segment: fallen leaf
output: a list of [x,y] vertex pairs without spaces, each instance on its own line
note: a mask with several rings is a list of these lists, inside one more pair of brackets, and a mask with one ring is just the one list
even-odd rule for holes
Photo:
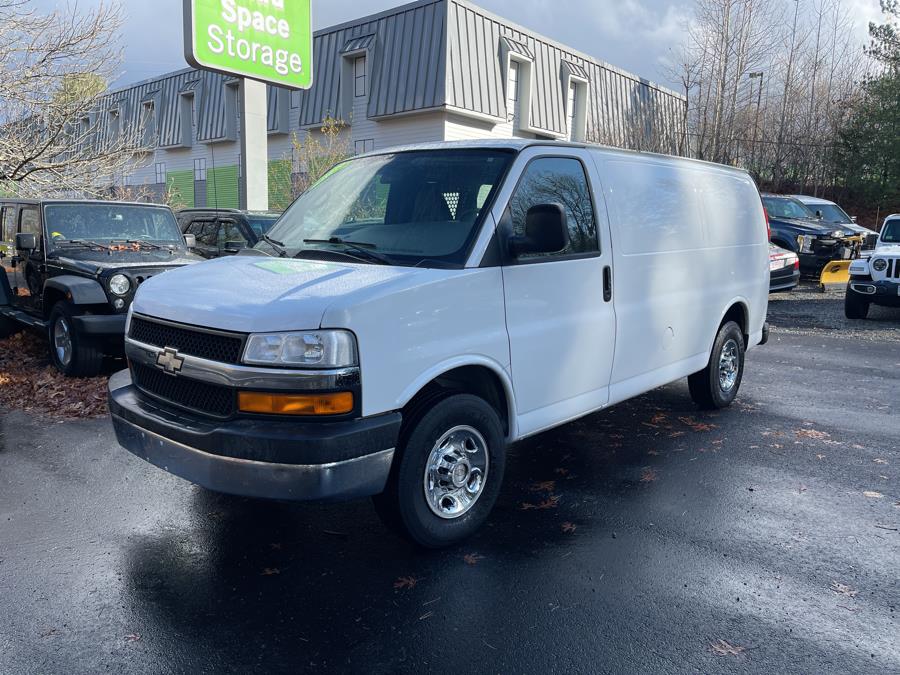
[[828,456],[824,454],[817,454],[816,457],[818,460],[822,460],[826,458]]
[[885,465],[888,464],[887,460],[879,458],[872,460],[877,464]]
[[556,486],[556,481],[545,481],[532,484],[529,490],[533,493],[551,493],[555,490]]
[[863,493],[865,497],[875,499],[879,499],[883,498],[883,494],[879,492],[875,491],[865,491]]
[[129,634],[124,637],[124,638],[126,642],[137,642],[141,640],[142,636],[138,634]]
[[658,451],[654,450],[650,450],[646,453],[650,456],[659,456],[660,453]]
[[271,576],[280,575],[281,573],[280,569],[276,568],[265,568],[261,574],[261,576]]
[[678,420],[696,432],[707,432],[717,428],[716,425],[705,423],[697,420],[691,417],[680,417]]
[[641,482],[646,483],[657,481],[658,475],[655,469],[649,467],[642,469]]
[[484,559],[484,556],[480,555],[476,553],[471,553],[464,556],[464,560],[467,565],[473,566],[477,565],[480,561]]
[[801,494],[806,492],[808,488],[804,485],[800,485],[798,489],[798,492],[801,493]]
[[568,475],[570,473],[568,469],[562,468],[558,468],[554,470],[556,474],[564,477]]
[[720,656],[735,656],[739,655],[745,651],[746,647],[736,646],[731,644],[724,640],[717,640],[719,641],[709,644],[713,652]]
[[559,503],[560,497],[552,494],[549,498],[537,504],[529,503],[522,503],[519,509],[524,511],[531,510],[545,510],[557,508]]
[[394,590],[404,590],[416,588],[414,587],[422,580],[414,577],[408,576],[406,577],[400,577],[394,584]]
[[830,438],[830,434],[825,432],[812,429],[802,429],[795,432],[796,436],[802,438],[806,438],[816,440],[825,440]]
[[569,522],[564,522],[561,526],[562,532],[569,534],[573,533],[577,530],[577,526],[573,523]]
[[855,590],[848,586],[835,581],[833,581],[831,585],[831,590],[837,594],[852,598],[856,597],[858,591]]

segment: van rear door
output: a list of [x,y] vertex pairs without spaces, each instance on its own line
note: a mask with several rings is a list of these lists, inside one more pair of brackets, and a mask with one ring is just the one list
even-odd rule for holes
[[591,188],[596,179],[594,166],[585,150],[534,148],[522,152],[511,175],[520,177],[500,219],[501,238],[505,243],[511,234],[524,235],[525,215],[534,205],[559,204],[566,210],[571,245],[561,253],[520,256],[516,260],[506,253],[503,270],[507,325],[510,341],[513,380],[519,419],[519,436],[528,435],[605,406],[609,398],[608,390],[615,348],[616,322],[611,295],[605,298],[605,276],[611,284],[612,260],[607,217],[601,190]]

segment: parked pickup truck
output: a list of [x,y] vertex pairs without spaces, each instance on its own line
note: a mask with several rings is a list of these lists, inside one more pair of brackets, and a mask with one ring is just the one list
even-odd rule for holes
[[883,226],[874,250],[870,257],[852,261],[850,271],[851,276],[845,298],[845,316],[850,319],[867,319],[871,304],[889,307],[900,307],[900,213],[888,217]]
[[50,360],[58,370],[68,376],[92,376],[100,372],[104,355],[121,355],[127,311],[137,289],[146,280],[161,273],[203,259],[190,253],[172,212],[168,207],[117,202],[0,200],[0,338],[25,327],[38,329],[48,335]]
[[371,495],[384,521],[424,547],[444,547],[469,536],[486,520],[500,492],[507,444],[539,433],[687,376],[693,398],[703,408],[725,408],[735,400],[742,381],[745,351],[765,342],[769,279],[767,228],[759,192],[746,172],[689,160],[574,145],[519,141],[414,146],[360,157],[339,164],[293,205],[255,250],[156,277],[139,289],[125,341],[131,370],[114,375],[109,385],[112,417],[119,442],[138,457],[211,490],[253,497],[292,500],[348,499]]
[[849,226],[827,223],[821,220],[805,205],[797,199],[785,196],[765,194],[763,199],[770,222],[771,234],[771,241],[780,247],[798,254],[801,271],[806,274],[818,275],[829,262],[858,258],[865,238]]

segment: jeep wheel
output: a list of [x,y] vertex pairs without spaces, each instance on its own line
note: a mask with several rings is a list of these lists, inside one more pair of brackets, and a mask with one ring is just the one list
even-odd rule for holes
[[847,319],[856,320],[862,320],[867,318],[870,306],[870,303],[864,300],[852,289],[848,288],[845,298],[845,315]]
[[733,403],[737,396],[741,385],[744,367],[745,347],[743,334],[735,322],[727,322],[720,330],[715,341],[710,361],[706,368],[688,378],[691,397],[697,405],[704,409],[713,410],[727,408]]
[[57,370],[68,377],[92,377],[98,375],[102,369],[103,352],[83,336],[77,333],[73,319],[76,314],[73,307],[67,301],[55,304],[51,312],[48,327],[49,350],[50,360]]
[[458,543],[475,533],[486,521],[498,497],[505,466],[505,440],[501,421],[496,411],[483,399],[469,395],[453,395],[410,419],[401,433],[401,441],[386,491],[374,499],[376,509],[386,525],[424,548],[438,549]]

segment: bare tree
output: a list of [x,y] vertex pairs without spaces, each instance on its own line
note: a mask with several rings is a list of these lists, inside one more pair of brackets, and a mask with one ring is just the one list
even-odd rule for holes
[[349,126],[343,121],[328,114],[324,119],[319,129],[306,131],[301,135],[294,132],[292,139],[294,162],[293,198],[298,197],[318,181],[337,164],[352,156],[349,137]]
[[35,9],[31,0],[0,0],[0,174],[0,187],[22,196],[44,196],[58,194],[100,196],[108,192],[114,177],[126,172],[142,149],[143,131],[140,119],[122,116],[121,123],[111,124],[112,111],[101,105],[106,86],[116,75],[121,62],[121,51],[118,45],[122,16],[119,6],[102,2],[92,11],[81,11],[76,4],[44,14]]

